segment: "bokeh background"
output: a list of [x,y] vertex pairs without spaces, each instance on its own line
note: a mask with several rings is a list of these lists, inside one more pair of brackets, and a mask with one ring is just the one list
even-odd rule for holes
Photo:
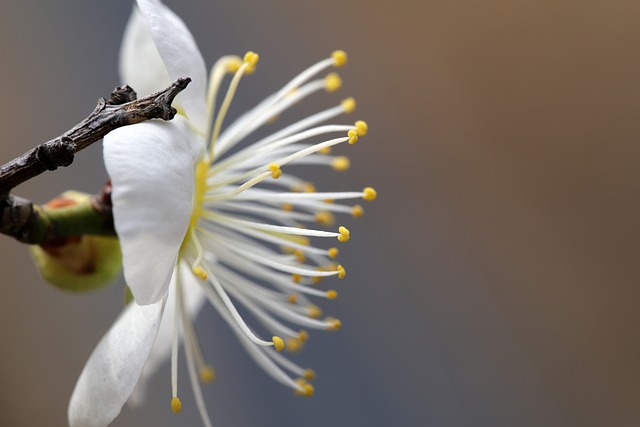
[[[257,73],[243,83],[236,105],[252,105],[302,69],[339,47],[350,52],[350,64],[341,72],[346,86],[338,96],[321,95],[301,108],[309,113],[351,94],[359,101],[356,116],[368,120],[372,131],[361,143],[343,150],[353,158],[350,172],[315,182],[325,188],[377,187],[379,199],[359,222],[349,222],[353,238],[342,252],[349,274],[338,299],[325,309],[343,319],[344,328],[336,334],[314,333],[307,349],[295,359],[319,372],[313,399],[301,399],[268,378],[248,358],[211,308],[200,315],[199,330],[220,378],[205,391],[211,415],[217,426],[640,426],[640,326],[639,201],[640,5],[637,1],[513,0],[396,1],[358,0],[307,2],[288,0],[166,1],[189,24],[209,65],[220,55],[254,50],[262,54]],[[132,6],[130,1],[82,2],[78,1],[2,0],[0,19],[0,162],[5,162],[72,127],[120,82],[117,72],[118,45]],[[66,294],[44,283],[33,268],[26,246],[0,237],[0,426],[65,426],[68,398],[87,357],[122,307],[122,280],[107,289],[86,295]],[[69,188],[95,193],[105,180],[100,143],[79,154],[71,168],[40,176],[15,190],[41,203]],[[183,412],[176,416],[169,409],[170,387],[168,366],[154,380],[146,407],[124,411],[113,426],[160,426],[201,425],[183,374]]]

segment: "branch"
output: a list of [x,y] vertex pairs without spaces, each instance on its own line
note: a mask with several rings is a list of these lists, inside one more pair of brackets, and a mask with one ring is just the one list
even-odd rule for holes
[[70,238],[75,238],[82,235],[115,235],[112,212],[111,197],[111,185],[108,181],[99,194],[92,196],[72,191],[64,193],[45,205],[36,205],[26,199],[10,195],[0,199],[0,232],[13,237],[21,242],[31,244],[38,244],[42,246],[55,246],[63,244]]
[[0,167],[0,195],[7,196],[10,191],[18,185],[48,170],[55,170],[59,167],[69,166],[73,162],[74,154],[101,139],[108,133],[116,128],[152,119],[171,120],[177,112],[171,105],[173,99],[191,82],[190,78],[177,79],[171,86],[164,90],[136,101],[136,93],[128,86],[116,88],[108,101],[101,98],[95,109],[86,119],[64,134],[50,141],[40,145]]
[[142,122],[151,119],[172,120],[177,111],[170,105],[174,99],[190,82],[191,78],[182,78],[177,80],[166,89],[137,101],[135,91],[128,86],[116,88],[108,100],[100,99],[96,108],[86,119],[64,134],[33,149],[0,167],[0,233],[11,236],[24,243],[37,244],[55,244],[62,239],[85,234],[114,235],[113,220],[111,212],[110,183],[105,186],[101,193],[83,202],[68,206],[39,206],[26,199],[8,194],[16,186],[46,171],[68,166],[73,162],[74,154],[101,139],[109,132],[119,127]]

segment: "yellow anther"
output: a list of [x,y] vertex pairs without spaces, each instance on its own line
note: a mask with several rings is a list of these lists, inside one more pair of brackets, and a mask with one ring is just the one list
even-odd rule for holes
[[377,196],[377,193],[375,189],[371,187],[366,187],[363,191],[363,199],[368,201],[372,201],[376,200]]
[[327,330],[337,330],[341,328],[342,324],[340,320],[332,317],[328,317],[324,319],[329,325],[327,326]]
[[254,72],[259,59],[259,55],[251,51],[250,51],[245,54],[243,61],[248,64],[247,68],[245,70],[245,74],[249,74]]
[[320,283],[322,281],[322,277],[320,276],[315,276],[311,278],[311,283],[312,285],[316,285]]
[[348,157],[344,156],[338,156],[333,159],[332,164],[333,169],[340,172],[348,170],[350,166],[350,161]]
[[286,340],[286,345],[285,347],[287,352],[299,352],[303,347],[303,342],[296,338],[290,338]]
[[303,342],[307,342],[309,337],[308,334],[309,333],[305,330],[300,330],[298,335],[298,339]]
[[285,345],[283,339],[277,336],[273,336],[272,339],[272,341],[276,350],[276,351],[281,352]]
[[292,274],[292,281],[295,283],[300,283],[302,279],[302,276],[299,274],[294,274],[296,273]]
[[242,60],[238,57],[232,57],[234,58],[228,60],[226,64],[226,71],[232,74],[236,73],[242,64]]
[[330,290],[326,292],[326,295],[327,299],[332,300],[337,298],[338,296],[338,295],[337,291],[333,290]]
[[194,266],[192,269],[193,274],[195,275],[202,280],[206,280],[208,278],[208,274],[206,272],[202,267],[198,266]]
[[322,201],[325,203],[330,204],[334,203],[334,199],[326,199]]
[[339,280],[340,279],[344,279],[342,278],[346,277],[346,271],[343,266],[339,265],[338,265],[336,270],[338,273]]
[[303,186],[303,191],[307,193],[313,193],[317,191],[315,186],[314,184],[310,182],[306,182]]
[[363,216],[364,214],[364,209],[359,205],[354,205],[352,208],[352,216],[356,218],[359,218]]
[[283,211],[289,212],[293,211],[293,205],[289,204],[290,203],[286,203],[281,206],[281,207]]
[[358,133],[356,129],[353,129],[348,131],[348,138],[349,136],[348,143],[351,145],[355,144],[358,140]]
[[316,376],[316,374],[314,370],[310,369],[306,369],[304,372],[304,378],[309,381],[314,379]]
[[173,397],[171,401],[171,408],[174,413],[179,413],[182,407],[182,405],[180,399],[177,397]]
[[337,248],[333,247],[328,249],[328,254],[329,258],[334,259],[338,256],[339,252]]
[[338,232],[341,234],[336,238],[341,242],[347,242],[350,238],[350,234],[349,230],[345,227],[344,226],[340,226],[338,230]]
[[330,73],[325,77],[324,82],[325,90],[328,92],[333,92],[339,89],[342,85],[342,81],[340,77],[337,73]]
[[368,132],[368,124],[364,121],[360,120],[355,122],[356,129],[359,136],[365,136]]
[[330,226],[334,225],[335,223],[335,216],[330,212],[326,211],[322,211],[317,213],[316,212],[315,218],[316,222],[321,225]]
[[295,294],[290,294],[287,299],[290,304],[296,304],[297,302],[297,295]]
[[215,379],[215,372],[213,368],[209,366],[205,366],[200,369],[199,374],[200,381],[205,384],[210,383]]
[[318,151],[319,154],[326,155],[330,153],[331,151],[331,147],[324,147]]
[[315,319],[320,318],[321,314],[322,316],[322,311],[320,307],[314,305],[310,305],[308,308],[308,316]]
[[296,384],[302,388],[302,390],[298,389],[295,390],[295,394],[299,396],[311,397],[314,393],[314,387],[310,384],[307,382],[305,378],[299,378],[295,380]]
[[356,107],[356,102],[354,98],[350,97],[345,99],[341,102],[342,109],[343,107],[344,112],[348,114],[354,111]]
[[295,249],[293,253],[299,263],[304,263],[305,259],[306,259],[305,255],[303,251],[299,249]]
[[271,175],[273,179],[278,179],[282,174],[282,172],[280,166],[275,163],[271,163],[268,167],[271,172]]
[[340,67],[344,66],[347,62],[348,58],[346,52],[342,50],[337,50],[332,53],[332,57],[334,62],[334,66],[336,67]]

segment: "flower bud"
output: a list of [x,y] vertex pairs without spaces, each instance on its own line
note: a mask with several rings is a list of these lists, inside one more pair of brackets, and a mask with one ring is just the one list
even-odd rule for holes
[[[59,288],[76,292],[82,292],[100,288],[106,285],[117,277],[122,267],[122,257],[119,242],[116,236],[80,235],[61,238],[43,245],[31,245],[30,250],[33,259],[42,277],[47,281]],[[49,210],[72,206],[89,201],[90,195],[72,191],[68,191],[48,203],[45,208]]]

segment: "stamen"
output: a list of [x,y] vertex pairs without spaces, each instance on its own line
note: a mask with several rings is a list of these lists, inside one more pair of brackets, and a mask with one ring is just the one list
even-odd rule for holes
[[356,129],[358,133],[359,136],[365,136],[368,132],[368,124],[364,121],[360,120],[355,122]]
[[178,264],[174,273],[176,279],[175,290],[176,294],[175,301],[174,327],[173,331],[171,353],[171,375],[172,397],[171,406],[174,413],[178,413],[181,407],[181,403],[177,396],[178,392],[178,356],[180,336],[180,328],[182,317],[182,313],[184,309],[181,297],[181,284],[179,268],[179,264]]
[[363,199],[368,201],[372,201],[376,200],[377,196],[377,193],[375,189],[371,187],[366,187],[363,191]]
[[337,73],[331,73],[326,76],[324,81],[325,89],[329,93],[337,91],[342,85],[342,81],[340,77]]
[[300,378],[296,380],[297,384],[302,387],[302,391],[296,389],[295,391],[294,391],[296,395],[300,396],[309,397],[313,396],[314,392],[314,388],[313,385],[309,384],[304,378]]
[[348,170],[350,166],[350,161],[348,157],[344,156],[334,157],[332,164],[333,169],[337,171],[342,172]]
[[358,140],[358,131],[355,129],[353,129],[348,131],[348,138],[349,136],[348,143],[351,145],[355,144]]
[[345,227],[344,226],[340,226],[338,232],[339,230],[339,236],[337,236],[337,239],[341,242],[347,242],[350,238],[350,234],[349,230]]
[[303,343],[297,338],[291,338],[287,339],[285,347],[287,352],[294,352],[292,353],[299,352],[303,347]]
[[341,105],[345,113],[348,114],[352,113],[355,110],[356,106],[356,102],[354,98],[350,97],[345,99],[341,102]]
[[199,369],[199,377],[201,382],[207,384],[211,382],[215,379],[215,372],[213,368],[209,366],[205,366]]
[[182,405],[180,399],[177,397],[173,397],[171,400],[171,407],[172,411],[176,414],[179,413],[182,407]]
[[316,374],[314,370],[310,369],[306,369],[304,373],[304,378],[309,381],[314,379],[316,376]]
[[328,250],[328,254],[329,258],[334,259],[337,257],[339,252],[337,248],[333,247]]
[[336,299],[338,295],[337,291],[333,290],[330,290],[326,292],[326,295],[327,299],[331,300]]
[[209,155],[212,160],[214,158],[215,146],[218,139],[223,121],[227,113],[240,81],[246,70],[254,70],[258,59],[258,55],[252,52],[248,52],[245,56],[243,64],[237,70],[233,77],[215,120],[210,142],[210,148]]
[[282,173],[281,169],[279,165],[275,163],[271,163],[268,167],[271,173],[272,178],[274,179],[278,179],[282,174]]
[[[209,274],[211,279],[207,282],[212,284],[216,292],[239,327],[250,340],[256,344],[262,346],[272,346],[276,345],[275,341],[269,342],[261,339],[254,335],[252,331],[248,327],[237,310],[222,286],[214,275]],[[213,296],[209,287],[203,287],[203,288],[209,297],[210,301],[212,301]]]
[[284,347],[284,342],[281,338],[277,336],[273,336],[272,339],[273,344],[276,350],[276,351],[281,352]]
[[359,218],[363,216],[364,215],[364,211],[362,207],[359,205],[354,205],[352,209],[352,216],[355,218]]
[[347,62],[348,58],[346,52],[342,50],[336,50],[331,55],[333,59],[335,68],[336,67],[340,67],[344,66]]
[[328,325],[327,330],[337,330],[341,328],[342,324],[340,320],[332,317],[327,317],[324,321],[329,323],[329,327]]
[[308,310],[308,316],[314,319],[319,319],[322,314],[322,310],[319,306],[312,305],[307,308]]
[[344,279],[342,278],[346,277],[346,271],[342,265],[338,265],[337,267],[338,275],[339,279]]
[[323,212],[318,212],[315,216],[315,220],[318,224],[326,226],[331,226],[335,224],[335,217],[331,212],[325,211],[321,211]]
[[206,271],[199,266],[195,266],[192,268],[192,272],[198,277],[202,280],[206,280],[208,277]]
[[248,64],[247,68],[245,70],[245,74],[250,74],[254,72],[256,66],[259,59],[259,55],[254,52],[250,51],[245,54],[244,59],[243,57],[244,62]]
[[217,96],[217,92],[225,75],[228,73],[236,73],[242,64],[242,60],[237,56],[223,56],[215,63],[210,72],[207,97],[207,110],[211,118],[214,118],[215,108],[215,100]]

